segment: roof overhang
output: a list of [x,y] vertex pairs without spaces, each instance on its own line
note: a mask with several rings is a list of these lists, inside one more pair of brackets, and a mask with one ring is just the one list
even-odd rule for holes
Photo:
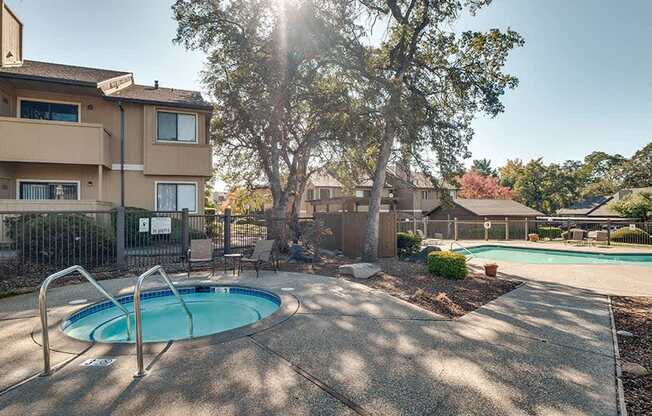
[[160,106],[181,108],[199,110],[209,112],[213,112],[213,105],[205,105],[193,104],[178,102],[169,102],[153,100],[130,98],[119,96],[115,96],[107,95],[103,97],[104,99],[110,101],[132,103],[136,104],[151,105],[156,105]]

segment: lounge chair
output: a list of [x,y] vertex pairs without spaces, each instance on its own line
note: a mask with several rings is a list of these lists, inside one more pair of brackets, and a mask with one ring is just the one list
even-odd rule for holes
[[193,263],[208,262],[212,262],[212,271],[211,276],[215,275],[216,259],[214,255],[213,247],[211,239],[193,239],[190,243],[190,248],[187,253],[187,270],[188,278],[190,278],[191,268]]
[[271,264],[275,272],[277,272],[277,261],[274,256],[275,240],[258,240],[255,245],[254,250],[251,256],[242,258],[241,260],[242,264],[253,264],[256,271],[256,276],[258,279],[260,269],[263,264],[267,263]]

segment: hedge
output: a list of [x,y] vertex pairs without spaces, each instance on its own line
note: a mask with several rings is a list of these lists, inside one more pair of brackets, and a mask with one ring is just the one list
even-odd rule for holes
[[428,271],[433,274],[452,279],[464,279],[467,274],[467,270],[466,259],[464,255],[450,251],[433,251],[428,256]]
[[652,244],[652,236],[646,232],[638,228],[633,230],[628,227],[624,227],[619,229],[612,232],[610,237],[611,241],[616,242],[628,243],[635,244]]
[[555,239],[562,238],[562,232],[561,228],[552,226],[541,226],[543,227],[538,227],[537,232],[541,240],[542,239],[548,238],[551,239]]
[[398,232],[397,235],[397,246],[398,254],[399,258],[406,258],[419,252],[421,247],[422,239],[419,235],[407,232]]
[[70,265],[79,264],[86,266],[95,266],[113,263],[115,259],[116,241],[113,233],[108,224],[104,226],[94,218],[83,214],[71,213],[50,213],[46,214],[29,214],[5,218],[5,224],[8,236],[15,244],[17,252],[23,261],[35,262],[55,265],[62,264]]

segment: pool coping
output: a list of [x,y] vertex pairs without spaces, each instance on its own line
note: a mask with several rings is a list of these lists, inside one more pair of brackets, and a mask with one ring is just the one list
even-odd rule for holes
[[[473,248],[485,247],[506,248],[511,248],[520,250],[543,251],[550,251],[564,253],[573,253],[608,256],[614,255],[621,256],[636,256],[647,255],[652,256],[652,252],[607,252],[609,253],[587,251],[583,250],[574,250],[576,249],[567,250],[556,248],[532,247],[524,247],[515,245],[503,244],[495,244],[489,243],[485,244],[480,243],[478,244],[463,246],[468,249]],[[461,249],[448,250],[457,252],[461,250]]]
[[[272,293],[280,299],[281,303],[278,309],[268,316],[253,323],[221,332],[194,338],[161,342],[143,342],[143,354],[157,354],[174,344],[179,344],[187,348],[197,348],[222,343],[252,335],[270,329],[292,317],[300,308],[300,300],[294,295],[248,285],[221,283],[209,283],[190,282],[174,285],[178,289],[201,286],[208,287],[238,287]],[[136,355],[136,343],[109,343],[93,341],[85,341],[73,338],[62,332],[61,328],[63,323],[71,316],[93,305],[105,302],[105,300],[100,300],[80,307],[62,317],[57,319],[50,325],[49,336],[51,351],[70,354],[77,354],[93,345],[102,346],[105,355]],[[42,346],[40,338],[41,328],[39,324],[31,330],[31,338],[37,345]],[[141,293],[153,292],[168,289],[168,286],[157,286]]]

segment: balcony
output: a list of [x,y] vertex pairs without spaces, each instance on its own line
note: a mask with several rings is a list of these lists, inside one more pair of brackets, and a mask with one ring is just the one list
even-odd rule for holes
[[76,123],[4,117],[0,117],[0,161],[11,162],[33,162],[98,165],[111,166],[110,137],[100,124]]
[[164,144],[158,143],[154,144],[148,143],[145,147],[145,161],[144,166],[145,174],[154,175],[175,175],[198,176],[210,177],[212,174],[212,158],[211,149],[209,145],[189,144]]

